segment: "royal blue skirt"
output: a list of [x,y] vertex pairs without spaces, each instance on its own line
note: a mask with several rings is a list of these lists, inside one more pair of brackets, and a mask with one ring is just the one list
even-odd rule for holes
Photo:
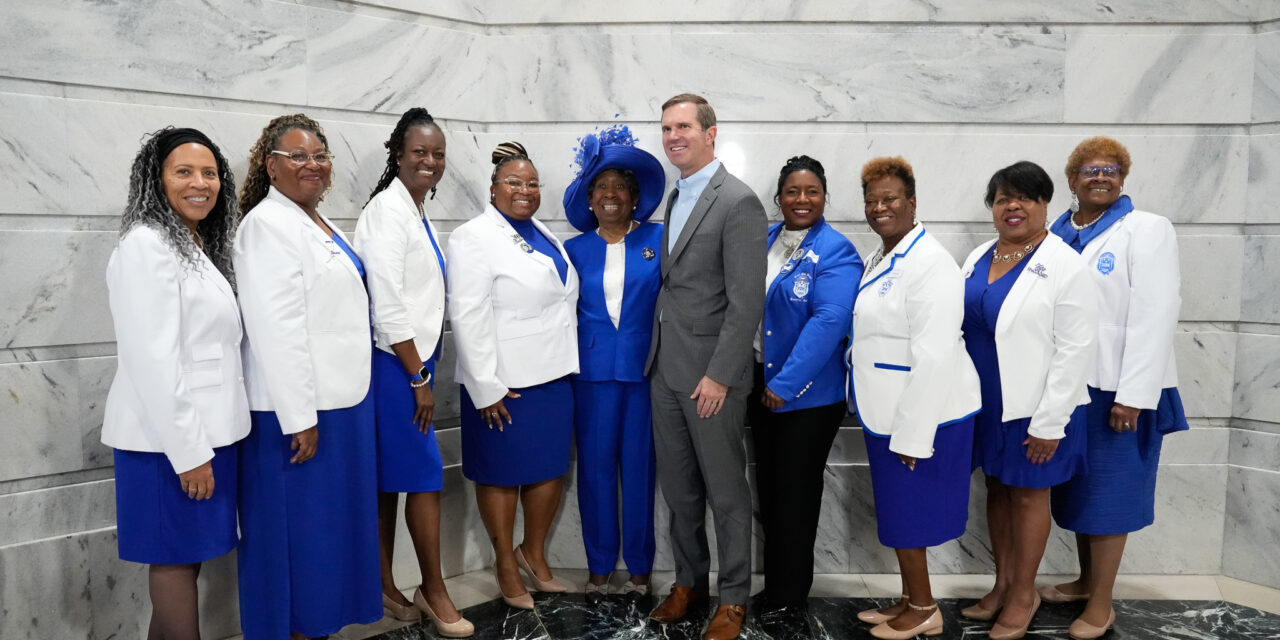
[[301,464],[291,464],[290,436],[283,435],[275,412],[251,412],[252,430],[241,446],[240,514],[242,539],[238,551],[240,611],[245,640],[286,640],[292,631],[312,637],[329,635],[349,624],[374,622],[382,618],[377,522],[377,485],[373,401],[369,395],[361,403],[349,408],[318,412],[318,436],[316,456]]
[[863,429],[868,455],[876,513],[878,538],[884,546],[897,549],[911,549],[935,546],[962,536],[967,524],[974,423],[973,415],[939,428],[934,439],[933,456],[926,459],[917,459],[914,471],[910,469],[889,448],[890,438]]
[[1138,531],[1154,522],[1154,500],[1159,457],[1164,434],[1188,428],[1180,396],[1176,388],[1163,389],[1156,410],[1140,410],[1136,431],[1114,432],[1109,425],[1110,413],[1115,401],[1115,393],[1089,387],[1091,402],[1086,409],[1088,472],[1052,489],[1051,508],[1056,523],[1065,530],[1092,535],[1112,535]]
[[[433,424],[424,435],[413,421],[416,405],[413,389],[409,385],[410,377],[396,356],[376,348],[373,353],[372,389],[376,415],[378,490],[384,492],[437,492],[443,488],[443,472],[442,461]],[[434,376],[435,364],[432,359],[423,364]]]
[[236,517],[238,444],[215,448],[211,462],[214,478],[214,491],[209,499],[197,501],[189,497],[182,489],[179,477],[163,453],[114,450],[118,551],[120,559],[144,564],[177,565],[200,563],[223,555],[235,548],[238,539]]
[[983,409],[976,418],[973,468],[981,467],[986,476],[995,477],[1007,486],[1036,489],[1053,487],[1087,471],[1085,409],[1088,405],[1076,406],[1065,427],[1065,435],[1060,440],[1052,458],[1043,464],[1034,465],[1026,458],[1026,446],[1022,444],[1028,437],[1029,418],[1000,422],[1001,405]]
[[461,429],[463,472],[465,477],[480,484],[500,486],[516,486],[532,484],[561,476],[568,472],[574,411],[573,392],[568,376],[531,387],[511,390],[520,398],[504,398],[503,402],[513,421],[501,430],[489,426],[480,415],[464,385],[461,389]]

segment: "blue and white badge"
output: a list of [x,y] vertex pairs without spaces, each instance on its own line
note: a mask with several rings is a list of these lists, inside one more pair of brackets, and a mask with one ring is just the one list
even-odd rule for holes
[[1047,279],[1049,277],[1046,271],[1045,266],[1041,263],[1037,263],[1033,268],[1028,267],[1027,271],[1036,275],[1043,279]]
[[653,248],[648,247],[644,247],[641,252],[642,256],[645,260],[651,260],[656,257],[656,253]]
[[1105,252],[1099,256],[1096,266],[1097,270],[1104,275],[1108,275],[1115,269],[1115,257],[1113,253],[1109,252]]
[[804,299],[810,291],[811,283],[811,276],[806,273],[801,273],[795,277],[793,288],[793,292],[796,297],[800,299]]
[[878,292],[879,297],[885,297],[889,292],[895,283],[897,279],[886,278],[879,287]]

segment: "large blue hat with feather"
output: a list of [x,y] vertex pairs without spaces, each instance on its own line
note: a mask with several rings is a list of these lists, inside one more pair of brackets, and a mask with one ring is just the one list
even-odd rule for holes
[[577,229],[584,232],[592,230],[599,225],[589,206],[591,181],[601,172],[610,169],[631,170],[639,183],[639,194],[632,194],[636,199],[636,207],[631,218],[642,223],[651,216],[663,198],[665,186],[665,176],[661,163],[651,154],[636,146],[636,139],[628,127],[620,124],[580,138],[575,161],[579,169],[576,177],[564,193],[563,203],[567,219]]

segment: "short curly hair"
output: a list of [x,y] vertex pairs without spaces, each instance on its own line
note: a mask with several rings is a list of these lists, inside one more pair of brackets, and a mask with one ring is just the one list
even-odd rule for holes
[[906,197],[915,197],[915,180],[912,166],[901,156],[873,158],[864,165],[861,172],[861,182],[864,195],[869,184],[873,181],[887,177],[896,177],[902,180],[906,189]]
[[1095,136],[1087,139],[1079,143],[1069,156],[1065,169],[1066,178],[1070,181],[1075,178],[1084,163],[1098,157],[1106,157],[1113,158],[1121,168],[1121,179],[1128,176],[1131,165],[1131,157],[1126,147],[1118,141],[1106,136]]

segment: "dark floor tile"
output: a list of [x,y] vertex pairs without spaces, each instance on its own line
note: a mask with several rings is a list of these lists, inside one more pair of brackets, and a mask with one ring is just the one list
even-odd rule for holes
[[[651,597],[635,602],[613,596],[594,606],[586,603],[582,594],[536,594],[535,612],[513,610],[498,600],[468,608],[463,613],[477,626],[475,640],[530,640],[542,638],[561,640],[698,640],[715,607],[714,599],[691,610],[684,622],[664,626],[648,619],[648,613],[656,603]],[[1106,640],[1280,640],[1280,616],[1230,603],[1207,601],[1129,600],[1116,602],[1117,622]],[[849,640],[870,638],[870,626],[857,620],[859,610],[890,605],[893,599],[845,598],[811,598],[806,613],[794,610],[749,612],[741,637],[745,640]],[[1027,637],[1033,640],[1067,640],[1067,627],[1083,608],[1083,603],[1042,605]],[[972,600],[939,600],[946,625],[943,634],[930,640],[972,640],[986,637],[991,624],[960,619],[958,611]],[[437,637],[429,625],[417,624],[380,635],[376,640],[418,640]]]

